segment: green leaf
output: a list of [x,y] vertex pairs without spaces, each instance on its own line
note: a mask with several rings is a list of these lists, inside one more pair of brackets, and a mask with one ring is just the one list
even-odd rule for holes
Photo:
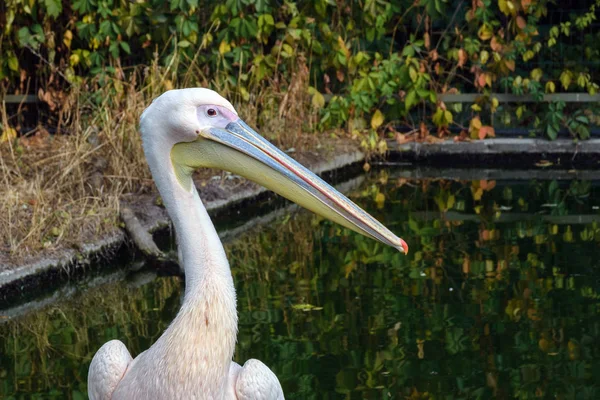
[[19,63],[17,58],[14,54],[8,57],[8,65],[9,69],[14,70],[12,71],[18,72],[19,68]]
[[416,81],[418,77],[418,73],[416,70],[412,65],[410,68],[409,66],[409,73],[410,79],[414,82]]
[[120,45],[123,50],[124,51],[128,54],[131,54],[131,50],[129,44],[126,42],[120,42]]
[[420,231],[420,229],[417,222],[413,218],[409,219],[409,228],[414,232],[418,234]]
[[17,36],[18,38],[19,44],[22,48],[23,47],[30,43],[31,37],[28,27],[22,27],[18,32]]
[[62,4],[61,0],[44,0],[44,2],[48,15],[54,18],[58,17],[62,11]]
[[551,140],[555,140],[557,138],[558,132],[558,128],[552,124],[549,124],[548,123],[546,132],[548,136]]
[[405,103],[405,107],[407,111],[413,106],[416,104],[417,104],[417,95],[415,90],[410,90],[406,96]]
[[323,307],[320,307],[316,306],[306,303],[302,303],[300,304],[296,304],[292,305],[292,307],[293,309],[307,312],[310,311],[318,311],[323,309]]

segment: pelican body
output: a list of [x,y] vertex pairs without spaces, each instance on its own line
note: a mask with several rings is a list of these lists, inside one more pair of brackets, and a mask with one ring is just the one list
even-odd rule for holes
[[144,151],[153,177],[175,229],[178,245],[179,261],[185,272],[185,294],[180,311],[156,343],[133,359],[123,343],[117,340],[110,341],[101,347],[93,358],[88,375],[88,393],[91,400],[186,399],[253,399],[276,400],[285,398],[276,375],[259,360],[247,360],[243,367],[232,361],[237,337],[238,320],[236,306],[236,294],[230,269],[223,246],[192,181],[192,171],[202,167],[223,169],[250,179],[322,216],[406,253],[408,249],[406,243],[336,190],[267,141],[241,120],[231,103],[212,90],[200,88],[167,91],[151,103],[141,116],[140,127]]

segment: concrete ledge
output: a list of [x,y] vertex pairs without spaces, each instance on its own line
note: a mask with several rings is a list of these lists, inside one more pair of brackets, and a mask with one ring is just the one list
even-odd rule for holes
[[450,140],[438,143],[418,143],[414,142],[402,144],[392,141],[388,142],[389,148],[393,151],[404,152],[411,151],[425,156],[431,154],[438,153],[467,155],[496,154],[575,154],[579,153],[586,154],[600,154],[600,139],[593,139],[585,141],[561,140],[550,141],[542,139],[516,138],[499,138],[495,139],[477,140],[469,142],[457,142]]
[[[49,274],[62,274],[68,276],[72,271],[107,259],[121,248],[127,242],[127,237],[123,231],[118,228],[114,231],[94,243],[84,244],[78,250],[72,249],[64,249],[57,254],[50,256],[41,254],[39,258],[21,265],[10,266],[0,273],[0,303],[10,302],[12,293],[19,292],[37,283],[25,284],[25,281],[33,282],[42,276]],[[152,232],[169,226],[168,216],[164,208],[157,206],[154,201],[154,196],[147,196],[137,204],[134,210],[144,228]],[[216,199],[204,203],[212,218],[216,213],[222,213],[242,202],[252,200],[268,190],[257,185],[242,189],[230,195],[225,199]],[[350,151],[316,163],[310,169],[317,174],[324,174],[332,172],[364,160],[365,156],[361,151]],[[198,188],[202,198],[202,188]],[[47,282],[37,284],[49,285]]]
[[393,140],[388,140],[388,147],[391,153],[389,157],[390,161],[400,161],[448,167],[459,167],[473,168],[478,167],[529,168],[539,167],[540,161],[551,167],[574,168],[586,167],[594,169],[600,167],[600,139],[594,139],[583,141],[576,141],[569,139],[563,139],[552,141],[541,139],[517,138],[498,138],[496,139],[476,140],[468,142],[457,142],[450,140],[434,143],[422,143],[412,142],[400,144]]
[[463,181],[482,180],[497,180],[514,182],[519,181],[538,180],[542,181],[547,180],[567,181],[572,180],[584,180],[597,182],[600,181],[600,173],[596,170],[585,169],[581,170],[550,169],[548,168],[524,169],[490,168],[454,168],[419,166],[409,168],[405,168],[405,164],[397,163],[383,162],[375,165],[394,169],[389,176],[392,178],[400,178],[414,180],[433,179]]

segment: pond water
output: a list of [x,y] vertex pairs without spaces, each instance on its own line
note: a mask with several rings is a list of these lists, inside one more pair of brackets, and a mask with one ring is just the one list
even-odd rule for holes
[[[278,375],[288,399],[489,398],[600,398],[600,191],[599,182],[542,180],[510,181],[427,179],[405,179],[398,170],[374,171],[349,195],[409,243],[411,252],[405,257],[394,250],[309,214],[292,210],[226,242],[237,290],[240,328],[235,359],[242,363],[249,358],[259,358]],[[152,271],[128,272],[118,269],[110,274],[86,279],[60,293],[58,301],[39,301],[37,310],[14,317],[14,310],[0,311],[0,399],[85,399],[88,364],[95,352],[106,340],[122,339],[134,356],[150,346],[161,334],[179,309],[183,281],[173,276],[158,277]]]

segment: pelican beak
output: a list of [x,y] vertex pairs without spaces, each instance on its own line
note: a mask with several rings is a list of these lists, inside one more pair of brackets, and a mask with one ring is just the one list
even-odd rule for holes
[[334,222],[393,247],[406,254],[409,250],[406,242],[397,236],[342,194],[266,140],[240,119],[229,124],[224,128],[207,128],[200,133],[196,141],[176,144],[172,149],[171,156],[179,182],[185,181],[186,186],[191,186],[191,170],[202,167],[223,169],[245,177]]

